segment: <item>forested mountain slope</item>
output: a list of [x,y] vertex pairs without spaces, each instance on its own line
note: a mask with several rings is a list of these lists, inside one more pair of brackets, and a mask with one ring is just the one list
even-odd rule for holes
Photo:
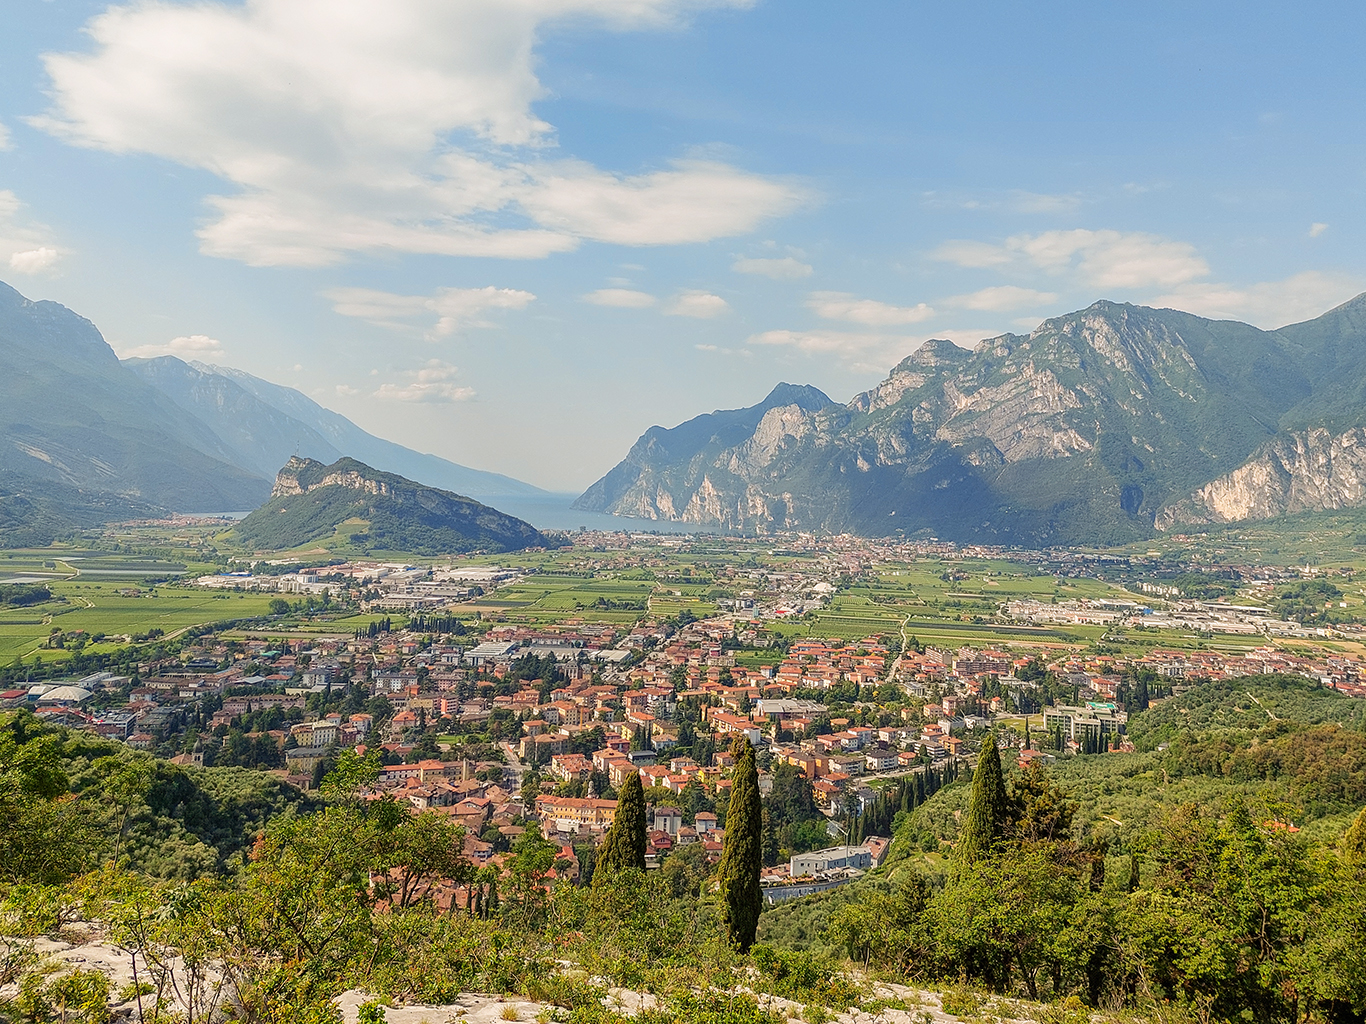
[[946,341],[929,341],[895,367],[880,385],[840,406],[769,400],[748,432],[732,426],[670,446],[658,442],[670,432],[651,428],[624,461],[580,498],[584,508],[756,530],[823,529],[878,535],[924,531],[948,538],[1027,544],[1125,541],[1185,522],[1227,521],[1311,508],[1338,508],[1366,502],[1366,330],[1366,297],[1359,297],[1316,320],[1273,332],[1181,312],[1105,302],[1045,322],[1027,336],[1009,334],[985,340],[969,352]]

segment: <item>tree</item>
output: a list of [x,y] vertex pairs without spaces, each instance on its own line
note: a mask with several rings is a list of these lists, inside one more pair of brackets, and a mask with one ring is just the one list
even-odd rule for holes
[[753,946],[762,905],[760,882],[763,834],[762,809],[754,750],[744,738],[740,736],[733,747],[736,759],[727,814],[723,850],[719,868],[719,886],[723,904],[723,917],[731,943],[745,953]]
[[992,855],[1004,837],[1009,820],[1010,811],[998,749],[993,733],[984,741],[973,778],[969,807],[954,855],[955,873],[959,871]]
[[622,785],[613,821],[605,837],[601,852],[597,859],[594,874],[594,882],[605,880],[615,873],[630,869],[645,870],[646,816],[643,786],[638,773],[631,773]]
[[59,882],[80,870],[88,855],[92,838],[80,822],[75,802],[63,799],[70,786],[55,737],[44,735],[44,727],[26,711],[0,724],[0,879],[7,881]]
[[1009,832],[1020,841],[1035,842],[1066,839],[1070,832],[1076,806],[1057,785],[1052,782],[1039,762],[1035,760],[1012,782],[1009,805]]

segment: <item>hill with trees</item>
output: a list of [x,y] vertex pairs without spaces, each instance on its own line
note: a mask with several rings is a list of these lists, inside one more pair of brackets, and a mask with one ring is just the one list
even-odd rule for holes
[[548,546],[550,542],[533,526],[472,499],[423,485],[393,474],[380,472],[353,459],[343,458],[327,466],[314,460],[293,457],[279,473],[270,500],[236,525],[235,539],[254,550],[285,550],[332,537],[339,526],[353,520],[364,522],[364,530],[350,535],[348,544],[366,550],[394,551],[429,556],[478,550],[505,551]]

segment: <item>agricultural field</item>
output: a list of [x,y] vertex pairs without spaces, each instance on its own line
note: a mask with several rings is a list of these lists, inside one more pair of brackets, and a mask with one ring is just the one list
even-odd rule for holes
[[715,610],[715,604],[706,604],[693,594],[679,596],[677,588],[667,589],[650,580],[615,577],[611,575],[595,577],[583,573],[559,574],[551,567],[491,594],[459,606],[460,611],[540,624],[549,624],[569,618],[629,626],[647,615],[674,617],[682,607],[690,607],[698,617]]
[[[160,628],[169,637],[186,628],[219,621],[265,615],[268,609],[271,594],[210,592],[171,585],[148,587],[124,580],[78,577],[48,583],[55,600],[28,607],[0,609],[0,661],[41,656],[46,663],[64,659],[83,634],[85,652],[111,651],[124,644],[126,638]],[[47,648],[53,629],[62,632],[64,648]],[[98,636],[109,639],[92,642]]]

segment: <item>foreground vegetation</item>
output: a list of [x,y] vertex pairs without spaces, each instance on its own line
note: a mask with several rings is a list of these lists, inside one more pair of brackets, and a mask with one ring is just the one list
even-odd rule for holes
[[[0,870],[3,874],[3,1017],[52,1021],[83,998],[82,1020],[100,1021],[113,1001],[136,1005],[139,1020],[336,1021],[335,995],[359,987],[381,1001],[449,1002],[464,991],[515,993],[553,1005],[562,1020],[605,1023],[626,1016],[611,990],[650,994],[638,1021],[780,1021],[787,1012],[812,1022],[853,1007],[874,1011],[912,998],[889,982],[940,990],[944,1009],[963,1017],[1004,1016],[1002,998],[1024,999],[1008,1013],[1047,1022],[1129,1014],[1160,1021],[1357,1021],[1366,1016],[1366,741],[1359,702],[1326,693],[1305,680],[1269,677],[1237,681],[1228,691],[1258,698],[1275,719],[1203,718],[1221,684],[1197,688],[1134,718],[1148,752],[1088,756],[1017,772],[988,742],[975,773],[894,816],[890,864],[851,886],[763,911],[756,945],[737,924],[733,874],[715,873],[696,846],[675,851],[656,872],[639,870],[640,801],[625,798],[595,885],[591,862],[575,865],[529,821],[500,868],[463,859],[461,832],[448,818],[350,795],[372,765],[344,756],[315,801],[256,771],[175,767],[98,740],[46,728],[25,713],[10,715],[0,731]],[[119,994],[88,970],[41,963],[30,940],[81,924],[133,955],[139,984]]]

